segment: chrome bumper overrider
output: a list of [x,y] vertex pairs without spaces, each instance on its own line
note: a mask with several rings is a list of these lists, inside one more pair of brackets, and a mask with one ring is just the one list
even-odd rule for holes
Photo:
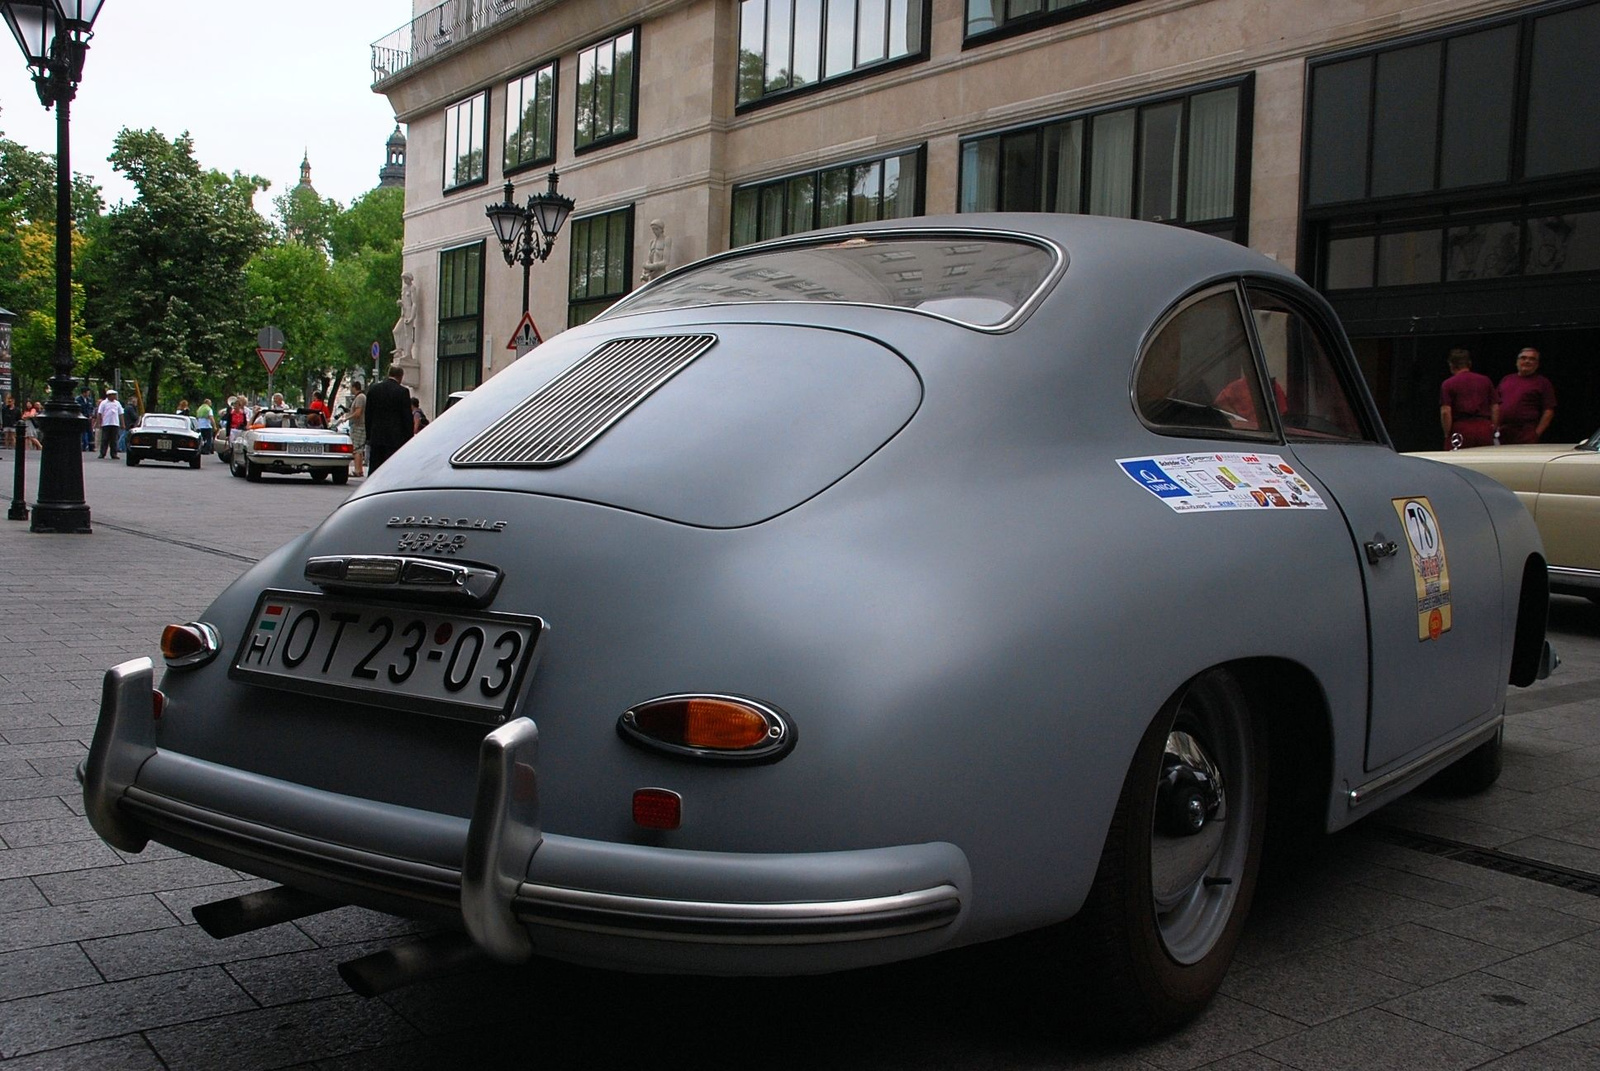
[[850,851],[783,854],[721,853],[589,841],[542,833],[539,814],[538,730],[530,719],[517,718],[484,737],[471,820],[330,793],[157,749],[151,709],[153,662],[143,657],[114,667],[106,673],[100,717],[84,772],[85,805],[92,826],[111,845],[140,851],[152,836],[201,856],[355,902],[456,916],[477,945],[499,960],[518,963],[531,957],[539,933],[580,931],[617,938],[708,945],[820,945],[888,938],[948,927],[959,919],[970,878],[964,854],[952,844],[932,843]]

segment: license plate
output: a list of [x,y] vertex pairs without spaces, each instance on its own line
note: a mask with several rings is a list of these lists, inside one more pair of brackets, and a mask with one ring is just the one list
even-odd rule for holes
[[157,439],[157,449],[165,451],[171,451],[174,442],[169,438]]
[[543,621],[533,616],[444,612],[364,603],[303,592],[266,591],[260,598],[229,675],[264,685],[434,715],[488,723],[503,722],[534,659]]
[[321,444],[309,443],[291,443],[287,445],[287,452],[293,453],[306,454],[319,453],[323,452],[323,448]]

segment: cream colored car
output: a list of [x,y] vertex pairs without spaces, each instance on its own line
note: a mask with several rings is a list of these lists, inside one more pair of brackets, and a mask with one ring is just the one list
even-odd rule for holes
[[1487,447],[1413,455],[1468,467],[1489,476],[1513,490],[1535,520],[1544,543],[1549,569],[1549,586],[1553,592],[1586,596],[1600,603],[1600,430],[1578,444],[1541,444]]

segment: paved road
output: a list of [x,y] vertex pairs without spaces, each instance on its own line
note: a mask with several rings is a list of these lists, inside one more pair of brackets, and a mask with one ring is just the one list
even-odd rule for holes
[[[1600,1069],[1600,611],[1583,601],[1558,599],[1552,629],[1567,663],[1555,678],[1512,696],[1505,774],[1492,792],[1467,800],[1417,794],[1385,810],[1377,822],[1325,840],[1311,865],[1264,888],[1222,997],[1190,1029],[1153,1045],[1106,1051],[1045,1034],[1013,1012],[1006,959],[982,952],[842,976],[776,981],[649,979],[547,965],[526,974],[487,972],[420,985],[367,1002],[345,991],[333,967],[413,929],[401,920],[350,908],[219,943],[193,925],[189,907],[265,884],[155,846],[138,856],[113,851],[88,830],[72,771],[90,739],[103,668],[134,655],[155,656],[160,624],[193,618],[248,563],[324,516],[351,490],[294,478],[247,484],[213,463],[200,471],[88,460],[85,477],[97,531],[89,537],[32,536],[16,521],[0,526],[0,1071],[73,1068],[249,1071],[283,1066],[358,1071],[483,1065],[532,1068],[665,1067],[1226,1069],[1234,1071],[1407,1068]],[[1508,863],[1512,857],[1555,864],[1566,872]],[[1027,957],[1025,938],[1008,951]]]

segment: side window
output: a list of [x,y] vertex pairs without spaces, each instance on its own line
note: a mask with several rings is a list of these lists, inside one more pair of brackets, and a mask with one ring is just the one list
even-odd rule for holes
[[[1236,288],[1230,285],[1201,294],[1179,308],[1158,329],[1141,358],[1135,375],[1134,394],[1139,415],[1158,431],[1167,434],[1193,434],[1261,439],[1275,435],[1263,404],[1263,394]],[[1279,394],[1280,411],[1285,402]]]
[[1248,300],[1267,367],[1280,400],[1285,434],[1291,440],[1370,440],[1359,414],[1360,410],[1345,379],[1340,376],[1336,353],[1315,329],[1310,319],[1286,299],[1267,291],[1247,287]]

